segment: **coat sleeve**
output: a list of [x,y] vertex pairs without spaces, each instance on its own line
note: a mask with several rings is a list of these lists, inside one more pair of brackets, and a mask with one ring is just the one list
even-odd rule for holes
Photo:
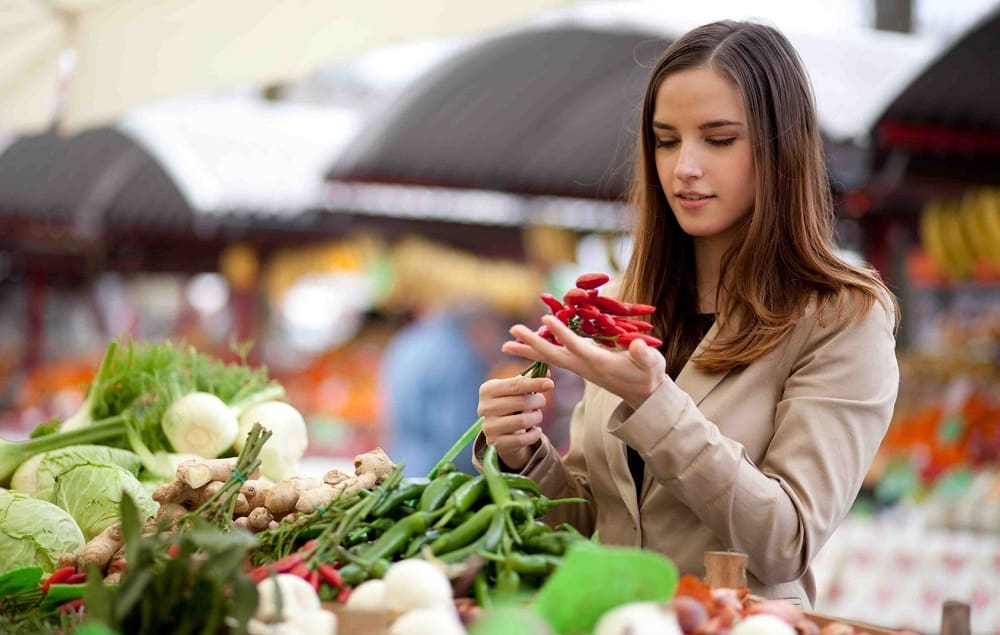
[[868,313],[842,326],[815,316],[800,346],[775,409],[773,436],[759,466],[752,463],[741,444],[722,435],[717,426],[705,418],[688,395],[669,380],[634,412],[626,406],[617,408],[607,430],[632,446],[644,457],[653,477],[686,505],[727,545],[748,555],[748,569],[761,583],[774,584],[798,580],[849,510],[888,426],[899,386],[892,320],[877,301]]
[[[543,433],[539,446],[527,464],[520,472],[538,483],[543,495],[551,499],[574,497],[585,498],[589,503],[559,505],[553,508],[542,520],[554,527],[566,521],[585,535],[591,535],[595,527],[595,514],[583,449],[583,432],[586,394],[574,408],[570,424],[570,446],[565,457],[560,457],[558,450]],[[481,471],[481,458],[486,446],[485,436],[481,433],[475,440],[473,455],[476,469]]]

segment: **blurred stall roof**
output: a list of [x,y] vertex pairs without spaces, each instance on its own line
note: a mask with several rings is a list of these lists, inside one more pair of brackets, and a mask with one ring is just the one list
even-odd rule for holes
[[961,128],[973,131],[1000,133],[1000,5],[975,23],[966,31],[957,35],[908,85],[894,96],[877,119],[878,124],[904,122]]
[[187,228],[201,216],[225,216],[293,217],[317,206],[325,167],[357,126],[357,115],[348,111],[250,99],[195,97],[137,109],[114,127],[94,129],[66,139],[51,133],[17,139],[0,154],[0,214],[17,217],[44,217],[50,221],[68,223],[80,228],[84,224]]
[[[523,195],[615,200],[622,196],[631,167],[630,156],[643,89],[652,66],[672,38],[705,21],[699,14],[686,15],[662,3],[585,3],[544,17],[523,28],[473,44],[409,85],[390,106],[368,119],[363,130],[331,167],[327,178],[336,183],[386,183],[397,187],[418,186],[494,190]],[[935,45],[931,39],[870,31],[842,30],[835,33],[787,33],[802,55],[813,81],[819,103],[821,128],[833,142],[830,151],[852,153],[851,160],[831,160],[831,165],[865,164],[844,142],[865,136],[872,118],[932,55]],[[348,209],[342,186],[328,189],[326,203],[329,209]],[[853,186],[864,176],[856,173],[833,176]]]
[[196,97],[138,109],[124,118],[117,127],[137,141],[171,176],[192,209],[199,214],[293,217],[317,205],[324,169],[358,127],[359,115],[353,110],[242,98]]

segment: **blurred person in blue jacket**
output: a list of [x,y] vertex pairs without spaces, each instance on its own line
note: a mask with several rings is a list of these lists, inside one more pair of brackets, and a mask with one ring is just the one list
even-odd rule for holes
[[[476,303],[427,311],[405,326],[391,339],[384,352],[381,365],[382,391],[389,433],[388,453],[393,461],[405,463],[404,473],[409,476],[425,476],[440,458],[478,418],[479,387],[488,377],[491,369],[500,357],[500,345],[506,336],[501,319],[488,308]],[[474,473],[470,445],[453,461],[461,472]]]

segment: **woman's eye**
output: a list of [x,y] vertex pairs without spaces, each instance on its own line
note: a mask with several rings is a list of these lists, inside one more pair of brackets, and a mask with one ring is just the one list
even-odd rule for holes
[[656,139],[655,144],[657,148],[672,148],[677,144],[677,140],[668,140]]
[[706,140],[710,145],[717,146],[728,146],[733,144],[736,138],[732,137],[729,138],[711,138]]

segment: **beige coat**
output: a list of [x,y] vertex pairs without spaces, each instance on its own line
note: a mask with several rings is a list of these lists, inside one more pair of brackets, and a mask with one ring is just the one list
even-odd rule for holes
[[[582,496],[593,504],[558,507],[545,519],[553,524],[567,520],[587,534],[596,529],[603,543],[645,547],[668,555],[682,572],[703,576],[703,553],[709,550],[732,550],[748,554],[748,578],[751,591],[768,597],[798,600],[808,609],[815,599],[815,582],[809,565],[850,509],[889,423],[899,384],[891,319],[877,302],[867,316],[840,327],[832,310],[807,313],[784,344],[770,354],[741,370],[707,375],[689,362],[674,382],[668,380],[636,411],[615,395],[588,383],[572,417],[570,450],[562,460],[546,437],[522,473],[538,481],[544,494],[553,498]],[[626,442],[646,460],[645,478],[638,501],[627,463]],[[718,335],[718,324],[708,332],[698,348],[705,346]],[[476,440],[476,457],[481,456],[485,441],[482,435]]]

